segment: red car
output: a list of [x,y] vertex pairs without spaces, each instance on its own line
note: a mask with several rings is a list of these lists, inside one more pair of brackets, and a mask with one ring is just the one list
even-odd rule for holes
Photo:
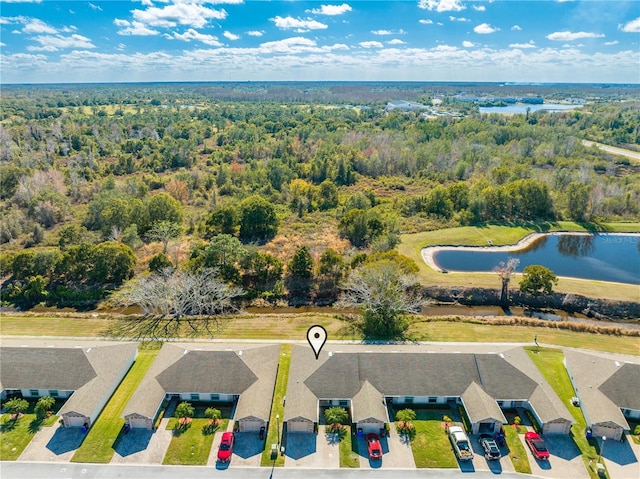
[[234,442],[234,434],[231,432],[224,432],[222,436],[220,445],[218,451],[217,459],[221,462],[229,462],[232,454]]
[[545,445],[543,440],[537,433],[533,432],[527,432],[525,435],[525,440],[532,452],[535,457],[539,460],[549,460],[549,452]]
[[369,458],[373,460],[377,460],[382,458],[382,449],[379,438],[377,434],[370,433],[366,435],[366,438],[368,449]]

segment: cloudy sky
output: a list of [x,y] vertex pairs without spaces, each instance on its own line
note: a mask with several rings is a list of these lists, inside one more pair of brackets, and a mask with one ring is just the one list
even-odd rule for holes
[[343,1],[177,0],[102,1],[58,0],[0,0],[0,73],[2,83],[172,81],[348,80],[353,81],[484,81],[640,83],[640,3],[636,0],[547,0],[411,0]]

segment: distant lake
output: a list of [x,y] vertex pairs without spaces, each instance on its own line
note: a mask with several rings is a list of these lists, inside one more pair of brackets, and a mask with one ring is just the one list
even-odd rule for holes
[[541,110],[553,112],[560,112],[582,107],[582,105],[575,105],[559,104],[546,103],[542,104],[516,104],[504,106],[488,107],[479,107],[479,113],[486,113],[511,114],[526,114],[528,107],[531,113]]
[[524,249],[516,251],[491,251],[481,248],[448,248],[435,252],[434,260],[442,269],[452,271],[491,272],[499,263],[513,257],[521,260],[516,272],[522,272],[525,266],[535,264],[543,265],[550,269],[558,276],[636,284],[640,284],[640,236],[628,234],[552,234],[542,236]]

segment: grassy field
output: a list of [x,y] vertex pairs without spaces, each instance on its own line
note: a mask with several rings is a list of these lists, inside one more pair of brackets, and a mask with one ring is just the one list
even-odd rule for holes
[[177,427],[178,425],[177,419],[173,418],[169,421],[167,429],[173,429],[173,436],[164,458],[163,464],[168,465],[206,465],[211,451],[215,432],[220,431],[226,431],[229,420],[224,418],[213,432],[209,427],[209,419],[203,418],[193,418],[188,427],[184,428]]
[[418,409],[416,411],[417,419],[413,421],[416,431],[415,437],[411,442],[411,446],[416,466],[419,468],[454,468],[458,465],[450,443],[442,425],[443,411],[422,410]]
[[519,437],[517,429],[509,425],[504,427],[505,432],[505,436],[509,450],[509,456],[514,466],[516,472],[527,474],[531,474],[532,470],[524,446]]
[[[423,341],[501,342],[518,342],[533,343],[534,336],[538,333],[538,341],[544,344],[582,348],[631,354],[640,354],[640,343],[637,337],[596,334],[559,329],[561,322],[540,322],[545,326],[495,325],[487,320],[468,318],[428,318],[416,317],[408,332],[408,339]],[[296,339],[305,342],[305,332],[312,324],[321,324],[327,329],[330,339],[363,339],[354,335],[345,322],[332,314],[322,313],[307,313],[303,314],[287,313],[283,314],[249,314],[226,318],[219,331],[213,335],[203,331],[198,338],[226,338],[287,340]],[[2,336],[21,335],[34,336],[68,334],[71,326],[81,324],[84,316],[80,314],[73,318],[55,315],[34,317],[12,314],[1,317]],[[97,319],[89,317],[79,336],[90,337],[109,336],[109,330],[118,329],[119,319]]]
[[124,419],[120,417],[125,408],[157,354],[158,350],[139,350],[138,356],[130,370],[115,392],[90,430],[82,444],[72,457],[71,462],[108,463],[113,456],[115,443],[118,439],[124,425]]
[[571,397],[575,396],[575,392],[563,363],[564,356],[561,350],[549,348],[540,348],[530,347],[526,349],[532,360],[540,370],[556,393],[571,413],[576,422],[571,429],[571,436],[581,452],[586,468],[594,479],[598,477],[589,466],[589,460],[596,460],[599,456],[599,451],[596,439],[587,440],[585,434],[586,426],[586,422],[581,409],[572,405],[570,401]]
[[43,420],[38,419],[34,411],[35,401],[30,401],[30,406],[23,416],[16,421],[12,420],[9,414],[3,414],[0,418],[0,460],[16,460],[22,453],[37,432],[43,427],[49,427],[56,423],[58,416],[53,415]]
[[[442,274],[431,269],[422,259],[421,249],[428,246],[447,245],[488,246],[490,240],[495,246],[514,244],[529,234],[537,232],[570,231],[588,231],[585,227],[576,222],[562,222],[520,226],[490,225],[480,227],[470,226],[401,235],[401,242],[397,249],[400,253],[413,259],[420,269],[419,274],[422,283],[431,285],[480,287],[497,288],[498,283],[494,273],[454,273]],[[554,289],[559,292],[569,292],[590,297],[634,301],[638,300],[637,286],[596,281],[561,278]],[[640,232],[640,222],[631,223],[613,223],[598,226],[608,232]],[[515,274],[511,284],[517,284],[521,276]]]
[[343,426],[345,430],[344,436],[339,443],[339,462],[341,468],[360,468],[358,442],[351,432],[351,426]]
[[[280,352],[280,358],[275,388],[266,440],[265,442],[266,446],[261,458],[261,466],[271,466],[273,462],[270,449],[271,445],[278,442],[278,437],[282,443],[282,429],[284,418],[284,398],[286,391],[292,348],[290,344],[282,344]],[[274,464],[277,466],[284,466],[284,456],[279,454]],[[279,415],[279,419],[275,418]]]

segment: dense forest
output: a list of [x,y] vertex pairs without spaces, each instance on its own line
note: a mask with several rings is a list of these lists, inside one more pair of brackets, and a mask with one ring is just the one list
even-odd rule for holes
[[[477,104],[455,102],[457,93],[499,93],[500,87],[471,85],[317,84],[154,84],[145,85],[110,85],[3,87],[0,132],[0,260],[3,304],[25,308],[38,304],[92,308],[131,279],[173,274],[175,282],[213,273],[231,296],[263,303],[298,298],[332,303],[347,272],[361,264],[385,258],[413,267],[395,251],[401,233],[491,222],[550,222],[563,219],[592,223],[640,219],[640,164],[582,144],[584,139],[640,151],[640,92],[637,87],[511,87],[507,94],[541,95],[550,100],[581,96],[587,102],[580,108],[560,113],[539,111],[518,115],[479,114]],[[455,114],[428,118],[419,111],[385,111],[388,100],[414,100]]]

